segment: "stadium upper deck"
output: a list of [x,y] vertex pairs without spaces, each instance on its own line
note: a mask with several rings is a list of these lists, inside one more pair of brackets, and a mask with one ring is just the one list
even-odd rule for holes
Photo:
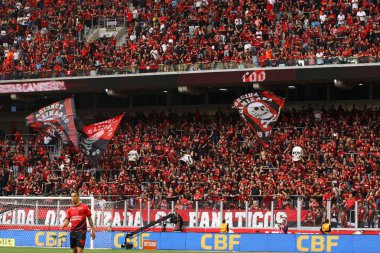
[[[185,0],[173,1],[142,1],[38,0],[26,0],[22,1],[2,1],[0,8],[0,79],[44,78],[98,74],[136,73],[150,71],[180,71],[204,69],[226,69],[275,66],[291,66],[325,64],[378,62],[380,54],[379,45],[380,38],[379,5],[375,0],[345,1],[261,1],[255,0],[229,1]],[[123,25],[126,29],[125,43],[113,37],[87,41],[84,31],[97,27],[98,17],[116,17],[124,19]]]

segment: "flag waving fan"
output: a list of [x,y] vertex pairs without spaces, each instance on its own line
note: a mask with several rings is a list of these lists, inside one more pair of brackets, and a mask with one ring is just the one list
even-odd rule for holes
[[128,154],[128,161],[131,162],[137,162],[140,158],[140,157],[139,153],[135,150],[131,150]]
[[180,160],[180,161],[185,163],[189,165],[192,165],[194,162],[192,156],[188,154],[183,155],[179,160]]
[[69,142],[68,136],[65,131],[64,127],[61,125],[60,125],[58,121],[46,121],[42,123],[40,122],[36,122],[29,125],[31,127],[42,130],[43,132],[47,134],[47,137],[54,137],[60,139],[64,144],[68,144]]
[[272,130],[280,114],[281,109],[284,107],[285,100],[276,96],[270,92],[265,91],[263,92],[258,92],[246,94],[238,98],[234,101],[233,108],[238,109],[241,117],[247,122],[250,127],[255,133],[261,143],[265,148],[269,146],[269,138]]
[[116,130],[124,114],[119,115],[119,116],[100,122],[87,126],[82,125],[81,122],[76,122],[77,128],[80,133],[80,149],[86,156],[91,163],[96,166],[98,165],[103,154],[107,147],[109,142],[113,137]]
[[67,98],[67,99],[53,103],[47,106],[42,108],[26,117],[26,122],[27,126],[36,128],[41,129],[53,137],[59,138],[67,145],[70,141],[78,149],[78,135],[75,126],[74,120],[76,115],[73,98]]

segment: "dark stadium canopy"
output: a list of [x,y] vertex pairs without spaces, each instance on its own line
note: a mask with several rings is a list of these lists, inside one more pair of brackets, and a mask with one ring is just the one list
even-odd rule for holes
[[[187,72],[162,72],[105,76],[94,76],[44,79],[1,81],[0,85],[9,85],[16,84],[45,82],[49,80],[63,81],[68,93],[89,92],[100,92],[106,89],[114,89],[128,91],[158,90],[169,89],[176,89],[181,86],[211,88],[224,87],[231,87],[245,85],[243,81],[243,75],[255,72],[264,72],[265,80],[257,80],[267,87],[274,86],[304,84],[331,84],[334,79],[342,80],[348,83],[360,83],[379,80],[380,64],[356,64],[354,65],[345,65],[315,66],[272,68],[242,69],[197,71]],[[16,92],[0,92],[3,94]],[[255,81],[247,83],[254,83]]]

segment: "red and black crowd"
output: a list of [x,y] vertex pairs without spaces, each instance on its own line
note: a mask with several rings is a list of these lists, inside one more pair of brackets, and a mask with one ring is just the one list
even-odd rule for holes
[[[135,73],[149,71],[180,71],[205,69],[265,67],[379,62],[380,54],[380,6],[377,0],[317,0],[313,1],[241,0],[226,1],[210,0],[112,0],[106,1],[92,0],[7,0],[0,2],[0,79],[43,78],[100,74],[104,75],[109,74]],[[119,25],[125,28],[125,35],[121,38],[113,36],[96,39],[91,35],[101,26],[101,20],[122,20]]]
[[[249,202],[249,210],[270,210],[272,200],[275,204],[275,209],[294,210],[298,199],[302,201],[302,208],[309,211],[304,223],[308,225],[320,225],[326,213],[327,200],[332,202],[331,215],[340,226],[346,227],[350,221],[349,213],[356,207],[354,202],[358,201],[358,225],[373,227],[378,218],[380,195],[379,185],[380,173],[380,109],[363,107],[358,110],[355,106],[348,110],[341,107],[319,108],[322,117],[316,117],[316,110],[310,107],[282,112],[272,135],[270,147],[264,151],[251,130],[236,112],[218,111],[212,115],[198,111],[179,114],[170,111],[145,114],[125,115],[98,168],[93,168],[83,154],[65,146],[55,156],[52,147],[58,147],[56,139],[47,144],[45,135],[33,133],[24,135],[13,126],[0,140],[0,195],[23,195],[28,196],[65,195],[73,189],[79,190],[80,194],[110,201],[122,201],[128,199],[132,208],[139,208],[139,199],[145,206],[150,199],[151,208],[168,209],[174,200],[176,209],[194,209],[194,203],[199,200],[200,208],[218,209],[222,201],[227,209],[245,209],[245,202]],[[303,158],[295,163],[292,159],[292,150],[296,145],[303,148]],[[129,161],[128,153],[134,149],[141,157],[136,161]],[[180,158],[185,154],[192,155],[193,164],[181,162]],[[98,120],[108,119],[110,115],[102,115]]]

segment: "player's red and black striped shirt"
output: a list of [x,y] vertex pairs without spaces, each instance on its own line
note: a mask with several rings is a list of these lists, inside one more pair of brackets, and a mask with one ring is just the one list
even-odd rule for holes
[[82,203],[81,203],[77,206],[72,206],[67,210],[66,214],[66,218],[70,220],[72,225],[71,226],[71,231],[82,231],[86,232],[87,230],[87,224],[86,217],[91,216],[91,212],[88,206]]

